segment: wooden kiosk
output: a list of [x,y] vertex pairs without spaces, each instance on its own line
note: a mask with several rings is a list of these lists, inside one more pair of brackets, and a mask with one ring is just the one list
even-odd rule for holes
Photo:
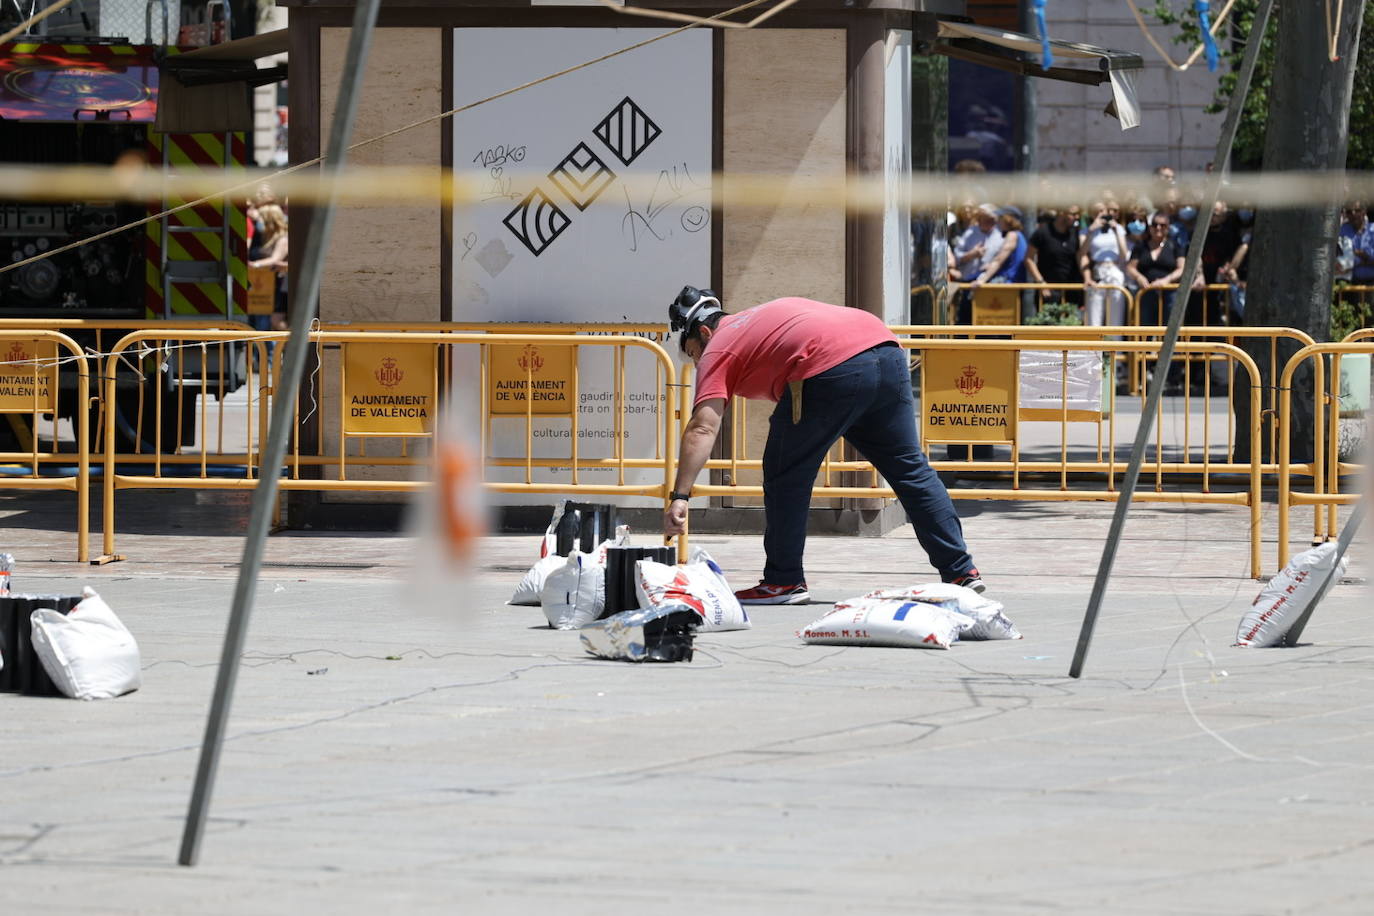
[[[713,287],[731,311],[789,293],[865,309],[894,324],[910,321],[911,218],[902,193],[912,169],[945,171],[947,89],[943,58],[912,55],[937,51],[941,21],[968,21],[963,0],[802,0],[751,28],[699,27],[540,85],[364,147],[352,155],[354,163],[429,166],[480,178],[490,199],[455,211],[436,203],[341,209],[321,289],[320,312],[324,321],[664,322],[667,304],[684,284]],[[383,4],[368,66],[355,137],[364,140],[586,61],[681,25],[594,0],[388,0]],[[352,13],[350,0],[278,0],[290,10],[290,160],[298,163],[322,154]],[[808,178],[878,177],[890,187],[888,212],[853,216],[827,207],[712,207],[709,182],[718,173],[785,173],[803,201]],[[650,0],[631,7],[708,17],[730,7],[710,0],[658,4]],[[309,211],[293,210],[292,245],[300,251]],[[945,43],[965,58],[982,53],[965,37]],[[648,180],[652,193],[632,193],[623,177]],[[742,23],[769,7],[760,7],[734,17]],[[544,176],[527,187],[510,177]]]

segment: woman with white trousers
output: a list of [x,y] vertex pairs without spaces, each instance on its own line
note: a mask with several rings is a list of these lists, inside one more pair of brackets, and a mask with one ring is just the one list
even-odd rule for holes
[[1082,238],[1078,253],[1079,265],[1083,276],[1085,291],[1085,324],[1096,326],[1108,325],[1117,326],[1126,324],[1126,298],[1122,289],[1105,289],[1111,286],[1124,287],[1125,279],[1124,269],[1129,259],[1126,243],[1126,234],[1118,219],[1119,209],[1115,202],[1097,201],[1092,208],[1095,216]]

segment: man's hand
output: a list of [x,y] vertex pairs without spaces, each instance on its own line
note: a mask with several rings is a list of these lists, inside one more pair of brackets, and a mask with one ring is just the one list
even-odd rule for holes
[[670,503],[664,514],[663,530],[665,537],[672,537],[686,533],[689,508],[688,501],[679,499]]
[[[692,485],[707,461],[719,431],[726,402],[724,398],[710,398],[697,404],[683,433],[680,446],[678,466],[673,488],[670,494],[690,494]],[[688,502],[684,499],[673,499],[664,515],[664,535],[671,536],[685,533],[688,514]]]

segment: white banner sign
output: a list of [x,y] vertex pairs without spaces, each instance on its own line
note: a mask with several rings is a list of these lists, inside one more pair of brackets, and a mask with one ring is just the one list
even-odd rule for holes
[[1023,410],[1052,410],[1057,412],[1065,409],[1067,392],[1067,410],[1091,412],[1096,415],[1102,415],[1104,382],[1103,355],[1095,351],[1021,351],[1019,363],[1020,381],[1019,407]]

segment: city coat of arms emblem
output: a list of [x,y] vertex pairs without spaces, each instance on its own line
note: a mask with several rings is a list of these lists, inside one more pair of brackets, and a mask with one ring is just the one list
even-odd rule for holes
[[967,397],[972,397],[982,390],[984,386],[984,380],[978,373],[977,367],[970,365],[963,367],[962,374],[956,381],[956,388]]
[[394,387],[402,381],[405,372],[399,368],[397,360],[391,357],[387,357],[382,360],[380,367],[373,373],[380,384],[388,388]]
[[518,360],[518,364],[521,370],[530,373],[536,373],[544,366],[544,360],[536,346],[531,344],[525,346]]

